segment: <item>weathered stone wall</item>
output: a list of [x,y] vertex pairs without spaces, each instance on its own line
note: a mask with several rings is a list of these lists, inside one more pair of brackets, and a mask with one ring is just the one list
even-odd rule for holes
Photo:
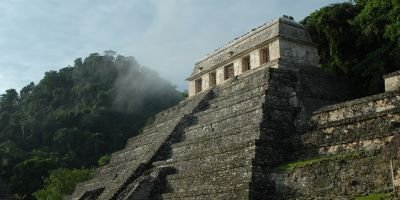
[[[384,160],[381,156],[375,155],[358,155],[353,157],[340,157],[329,160],[323,160],[302,166],[285,169],[278,169],[270,174],[269,177],[272,181],[275,187],[275,195],[271,195],[271,199],[354,199],[359,196],[375,193],[384,193],[390,191],[392,187],[390,168],[388,160]],[[398,160],[394,164],[396,165],[400,164]],[[398,172],[396,171],[396,177]]]
[[289,39],[283,38],[279,40],[279,58],[291,62],[293,67],[301,65],[318,66],[319,66],[319,61],[318,52],[317,48],[306,43],[294,42]]
[[[311,124],[312,129],[302,136],[302,144],[295,149],[300,153],[296,155],[298,160],[287,161],[274,169],[269,175],[270,184],[274,186],[270,195],[277,199],[351,199],[355,197],[375,193],[386,193],[391,191],[392,184],[388,158],[382,152],[392,140],[400,131],[400,91],[389,92],[324,107],[313,113]],[[395,160],[394,165],[394,173],[396,185],[399,178],[400,162]]]
[[369,149],[379,148],[397,132],[400,126],[400,90],[393,92],[387,92],[372,96],[325,107],[314,113],[311,123],[313,123],[314,129],[303,136],[305,144],[318,148],[319,153],[334,153],[353,150],[359,150],[360,148]]
[[400,90],[400,71],[396,71],[396,72],[391,73],[384,76],[385,84],[385,91],[391,91]]

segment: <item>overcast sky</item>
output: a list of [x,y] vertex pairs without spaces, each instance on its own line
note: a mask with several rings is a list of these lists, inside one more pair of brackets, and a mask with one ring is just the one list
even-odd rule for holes
[[285,14],[293,16],[298,22],[310,13],[326,5],[345,1],[336,0],[111,0],[0,0],[0,94],[9,88],[19,89],[31,82],[37,83],[43,76],[46,71],[59,69],[73,64],[74,60],[79,57],[85,57],[94,52],[102,53],[106,50],[113,50],[125,56],[134,56],[139,63],[156,71],[164,78],[170,81],[181,90],[186,88],[185,80],[190,74],[195,62],[208,53],[237,37],[262,24]]

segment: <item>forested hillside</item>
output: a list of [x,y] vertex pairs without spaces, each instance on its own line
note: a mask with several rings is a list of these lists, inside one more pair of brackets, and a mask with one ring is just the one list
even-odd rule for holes
[[54,192],[50,199],[57,198],[57,193],[63,192],[67,193],[71,191],[60,191],[60,188],[52,188],[51,182],[62,180],[72,191],[74,183],[90,177],[90,170],[69,170],[63,168],[92,168],[98,165],[107,163],[108,154],[123,147],[127,139],[139,133],[141,128],[152,115],[177,103],[182,99],[181,94],[168,82],[162,79],[154,72],[140,65],[131,57],[117,56],[113,51],[107,51],[102,55],[95,53],[82,60],[81,58],[76,59],[74,65],[55,71],[46,72],[43,79],[36,85],[31,83],[18,92],[12,88],[0,96],[0,177],[11,184],[13,194],[18,198],[28,199],[35,198],[30,195],[43,187],[43,179],[48,176],[50,171],[56,169],[46,182],[50,186],[34,195],[40,198]]
[[324,68],[328,69],[334,73],[347,75],[355,80],[359,83],[361,95],[375,94],[383,91],[383,74],[395,71],[400,69],[400,0],[357,0],[353,3],[345,3],[335,4],[322,8],[306,17],[302,22],[309,30],[312,37],[313,41],[319,45],[320,62]]

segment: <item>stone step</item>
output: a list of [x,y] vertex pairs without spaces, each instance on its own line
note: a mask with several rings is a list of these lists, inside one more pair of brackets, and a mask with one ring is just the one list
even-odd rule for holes
[[177,116],[179,117],[169,118],[169,119],[164,121],[160,123],[148,125],[144,127],[143,131],[143,135],[152,134],[152,133],[162,131],[165,126],[169,126],[169,125],[174,123],[175,121],[176,123],[177,118],[181,118],[181,116]]
[[175,160],[179,161],[182,160],[187,160],[194,159],[216,155],[245,148],[251,146],[255,146],[257,141],[251,140],[245,142],[234,145],[226,146],[222,148],[204,149],[203,151],[199,152],[193,152],[189,154],[181,155],[177,155],[179,154],[172,155],[172,159]]
[[156,128],[159,127],[163,124],[177,118],[181,118],[186,114],[188,114],[194,111],[192,107],[198,106],[202,100],[207,100],[207,101],[211,98],[206,96],[210,96],[210,91],[208,91],[185,100],[181,102],[177,105],[167,109],[161,112],[156,114],[154,117],[154,122],[144,128],[144,133],[157,131],[161,130]]
[[342,153],[347,153],[359,151],[378,151],[388,143],[392,140],[393,136],[399,133],[400,129],[392,132],[388,132],[384,135],[378,137],[362,139],[356,141],[352,141],[347,143],[340,143],[334,144],[327,146],[314,147],[314,152],[318,153],[320,155],[328,155]]
[[[225,119],[219,119],[215,121],[198,123],[198,125],[193,125],[185,129],[184,135],[186,140],[191,140],[208,135],[212,135],[215,133],[230,131],[244,127],[250,125],[259,128],[263,119],[262,120],[261,113],[262,111],[260,107],[259,111],[258,109],[251,111],[251,113],[244,114],[236,113],[230,116],[225,117]],[[285,128],[288,124],[286,123],[282,124],[281,120],[285,117],[285,120],[291,120],[293,115],[294,109],[280,110],[273,110],[270,107],[271,113],[263,117],[269,118],[267,124],[264,123],[262,126],[272,128],[270,127]],[[288,130],[292,130],[294,127],[287,127]],[[233,122],[237,121],[237,123]]]
[[150,143],[144,144],[141,146],[139,146],[135,148],[126,148],[116,152],[112,153],[111,156],[110,163],[116,162],[122,158],[125,160],[130,160],[128,159],[137,157],[136,158],[145,152],[147,152],[152,149],[152,145],[154,142]]
[[[199,153],[192,153],[194,154],[179,157],[175,156],[167,160],[160,161],[153,163],[154,166],[158,166],[171,167],[177,169],[181,174],[186,172],[190,173],[192,171],[189,169],[197,168],[196,173],[207,173],[207,172],[226,168],[242,166],[257,162],[259,164],[264,166],[268,165],[269,166],[276,164],[272,161],[279,161],[278,154],[272,147],[268,146],[262,146],[263,142],[258,141],[251,143],[243,143],[239,145],[233,146],[223,149],[218,152],[213,152],[211,151]],[[255,153],[257,153],[258,160],[254,160]]]
[[180,193],[176,192],[170,193],[166,193],[162,195],[162,199],[167,200],[212,200],[221,200],[236,199],[245,200],[249,198],[249,191],[250,191],[247,186],[243,186],[242,188],[238,187],[229,187],[224,190],[214,191],[200,191],[195,193],[191,192],[184,192]]
[[137,159],[124,160],[117,162],[111,162],[107,165],[96,170],[96,177],[100,177],[109,174],[109,175],[114,174],[114,175],[118,173],[121,170],[125,169],[127,166],[138,165],[142,162],[141,158],[137,158]]
[[155,141],[153,142],[148,144],[141,147],[145,147],[144,149],[140,147],[131,149],[124,149],[120,151],[113,154],[109,164],[98,169],[101,171],[109,170],[111,168],[129,165],[139,165],[140,163],[147,162],[145,156],[152,152],[155,152],[162,147],[163,143],[162,141]]
[[210,113],[224,109],[228,109],[234,107],[234,106],[239,107],[239,104],[243,104],[245,102],[257,102],[262,103],[264,102],[264,98],[261,93],[260,94],[254,95],[248,95],[240,99],[236,99],[232,98],[233,99],[227,99],[219,101],[215,103],[211,103],[208,107],[208,108],[200,112],[196,113],[197,116],[207,114],[205,113]]
[[236,77],[230,81],[230,82],[216,87],[215,94],[218,96],[228,96],[235,95],[238,93],[245,91],[249,88],[256,87],[262,85],[266,85],[267,83],[265,76],[266,77],[265,73],[252,73],[254,74],[250,74],[247,76]]
[[[194,138],[187,134],[190,134],[186,132],[185,132],[183,138],[184,136],[184,140],[181,142],[173,144],[172,145],[173,149],[175,147],[184,146],[191,143],[195,143],[207,140],[212,140],[216,138],[223,137],[239,133],[252,131],[255,132],[260,130],[259,125],[259,123],[249,123],[244,126],[239,126],[231,130],[215,131],[209,130],[212,128],[207,128],[202,132],[200,134],[196,134],[196,137]],[[193,132],[189,133],[193,135]]]
[[378,113],[367,115],[369,116],[360,116],[347,119],[339,121],[327,123],[319,127],[315,130],[308,133],[303,136],[304,143],[314,146],[321,147],[325,147],[339,144],[343,144],[365,140],[369,140],[375,138],[379,138],[391,134],[396,130],[400,129],[400,110],[394,109]]
[[248,129],[253,128],[258,131],[260,124],[261,123],[257,121],[253,121],[246,123],[239,123],[233,124],[228,127],[222,125],[226,125],[227,124],[222,122],[224,121],[213,124],[206,124],[202,126],[197,126],[189,131],[185,131],[183,136],[184,140],[188,142],[197,140],[198,139],[203,140],[204,138],[213,137],[219,137],[219,135],[228,135],[233,134],[242,130],[244,131]]
[[134,172],[137,168],[139,166],[130,166],[119,173],[117,177],[112,180],[113,181],[109,183],[106,188],[100,196],[99,199],[103,200],[108,199],[112,199],[112,198],[117,191],[127,182],[129,178]]
[[112,153],[110,162],[117,162],[121,160],[131,159],[132,158],[133,159],[140,154],[141,151],[138,149],[143,148],[148,151],[143,151],[143,153],[146,152],[156,151],[161,145],[163,143],[163,139],[165,139],[169,136],[165,133],[161,134],[163,135],[160,134],[157,139],[153,139],[155,140],[149,142],[149,143],[138,144],[137,146],[134,146],[122,149],[122,150]]
[[317,125],[313,127],[318,130],[318,129],[322,129],[332,127],[349,124],[354,123],[361,121],[363,121],[374,118],[378,118],[389,115],[390,116],[394,115],[392,116],[393,120],[396,121],[399,119],[394,116],[397,116],[400,112],[400,106],[399,108],[395,108],[386,110],[381,112],[371,113],[368,114],[351,117],[350,117],[340,120],[329,122],[322,124],[317,124]]
[[204,98],[209,94],[206,92],[201,94],[200,94],[185,100],[176,105],[161,112],[156,114],[154,117],[154,123],[152,124],[159,124],[163,122],[167,121],[174,117],[178,114],[182,115],[191,112],[191,108],[195,106],[197,104]]
[[252,177],[252,166],[247,166],[245,167],[241,167],[217,171],[207,174],[198,174],[194,173],[193,176],[185,177],[178,177],[177,175],[173,175],[167,176],[167,183],[174,193],[182,193],[191,192],[196,193],[200,192],[202,193],[206,191],[209,193],[221,192],[229,188],[241,188],[245,185],[249,185],[251,181]]
[[[165,167],[169,167],[175,169],[178,173],[177,175],[182,177],[187,176],[191,176],[193,172],[193,169],[196,169],[196,174],[207,174],[213,172],[217,170],[222,170],[239,167],[247,166],[253,164],[253,159],[255,155],[255,151],[254,147],[245,147],[239,151],[237,150],[221,154],[219,154],[214,157],[210,157],[210,156],[188,160],[175,160],[171,159],[163,162],[155,163],[158,165]],[[220,155],[225,155],[224,157]]]
[[153,140],[153,138],[160,134],[161,133],[171,131],[177,124],[181,118],[174,118],[165,123],[162,124],[162,125],[149,129],[145,128],[142,134],[139,135],[128,139],[126,146],[127,147],[134,147],[135,145],[139,145],[142,143],[147,143]]
[[254,88],[250,88],[248,91],[244,91],[235,95],[225,96],[218,96],[208,102],[209,106],[208,108],[217,108],[225,105],[228,103],[232,104],[232,102],[242,101],[245,99],[251,98],[253,97],[260,96],[260,97],[265,94],[265,87],[261,86],[258,86]]
[[249,145],[251,146],[243,146],[240,148],[232,149],[229,151],[222,152],[217,154],[207,155],[203,156],[203,155],[197,157],[189,156],[179,158],[175,157],[171,158],[167,160],[158,161],[153,163],[154,166],[169,166],[178,168],[183,167],[181,168],[189,167],[187,168],[191,170],[190,165],[197,166],[202,166],[206,167],[213,164],[218,164],[219,162],[223,162],[227,161],[227,162],[232,159],[236,160],[237,159],[244,160],[245,160],[252,157],[252,156],[255,152],[255,146]]
[[173,156],[184,156],[188,154],[191,154],[195,152],[200,153],[200,152],[212,150],[217,149],[225,148],[253,140],[255,140],[259,139],[259,131],[249,131],[245,132],[236,132],[236,134],[228,135],[223,136],[225,137],[217,137],[194,142],[195,143],[186,143],[186,145],[173,145],[172,148],[172,152]]
[[218,108],[208,109],[204,111],[199,112],[194,115],[200,122],[202,118],[210,119],[211,115],[214,119],[222,118],[225,116],[231,115],[235,113],[239,113],[253,108],[256,107],[261,107],[262,103],[262,102],[260,97],[252,97],[254,98],[244,99],[241,101],[235,102],[231,104],[227,104]]
[[82,182],[77,184],[75,188],[74,192],[72,195],[72,199],[80,199],[83,194],[88,191],[93,191],[102,188],[104,188],[107,183],[109,183],[109,180],[105,177],[101,177],[103,178],[94,178],[88,181]]
[[201,121],[199,120],[193,125],[185,129],[185,132],[187,137],[187,139],[190,134],[189,132],[197,131],[201,131],[209,126],[210,126],[210,128],[217,132],[229,129],[231,129],[239,127],[244,126],[249,123],[260,123],[262,119],[262,110],[261,106],[259,107],[258,107],[239,112],[235,113],[230,114],[232,115],[225,116],[222,118],[214,118],[208,119],[204,117],[203,117]]
[[[174,125],[176,126],[166,127],[164,131],[156,132],[146,135],[146,136],[135,139],[136,138],[130,138],[125,148],[127,150],[133,149],[146,145],[153,143],[156,141],[158,141],[162,138],[166,137],[175,129],[177,124]],[[122,149],[121,151],[123,151]]]
[[370,114],[382,112],[400,107],[400,92],[398,91],[396,92],[388,92],[375,95],[364,98],[333,105],[325,107],[315,112],[312,117],[312,121],[317,124],[321,125],[332,122],[343,120],[350,118],[368,115]]

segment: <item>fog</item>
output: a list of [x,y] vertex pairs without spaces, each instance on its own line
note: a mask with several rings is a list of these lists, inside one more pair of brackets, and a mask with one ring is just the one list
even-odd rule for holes
[[152,105],[154,101],[162,105],[169,105],[173,102],[179,101],[180,96],[176,91],[174,86],[166,80],[161,78],[158,73],[146,67],[142,66],[132,57],[128,57],[128,62],[119,61],[118,59],[123,59],[117,57],[117,62],[118,74],[114,85],[115,91],[115,96],[113,101],[113,105],[116,110],[124,112],[134,112],[141,111],[144,107],[148,108],[154,106],[161,106],[159,105]]

